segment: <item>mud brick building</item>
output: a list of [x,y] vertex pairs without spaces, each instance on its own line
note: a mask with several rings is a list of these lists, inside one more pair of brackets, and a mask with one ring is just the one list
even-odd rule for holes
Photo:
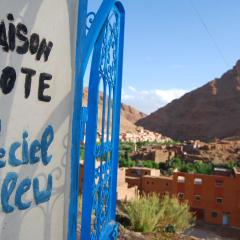
[[[189,203],[191,211],[195,212],[197,218],[202,219],[207,223],[213,224],[228,225],[240,228],[240,172],[235,169],[230,175],[223,171],[216,171],[214,175],[196,174],[184,173],[175,171],[171,177],[159,176],[153,176],[149,174],[140,174],[138,178],[135,176],[135,182],[139,189],[140,193],[150,194],[155,193],[162,195],[169,194],[177,197],[181,201],[186,201]],[[126,181],[130,182],[130,186],[135,186],[128,176],[126,176]],[[145,172],[146,170],[138,169],[139,172]],[[131,173],[130,169],[128,173]]]

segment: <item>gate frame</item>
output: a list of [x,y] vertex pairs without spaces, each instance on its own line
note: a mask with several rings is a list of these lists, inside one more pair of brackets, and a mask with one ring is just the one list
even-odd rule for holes
[[[78,7],[77,39],[76,43],[75,76],[74,97],[72,123],[72,135],[71,158],[71,163],[70,172],[71,176],[70,183],[70,194],[68,216],[68,225],[67,240],[77,240],[77,230],[78,208],[79,180],[80,162],[80,145],[81,133],[84,127],[81,123],[82,111],[83,81],[90,56],[99,35],[109,14],[114,6],[118,9],[120,18],[119,52],[118,71],[118,79],[122,79],[122,66],[124,38],[125,12],[123,5],[119,1],[113,0],[103,0],[103,1],[98,11],[95,15],[94,19],[91,23],[91,27],[87,30],[87,21],[88,13],[87,15],[88,0],[79,0]],[[117,179],[118,157],[118,152],[113,153],[116,160],[113,165],[113,176],[114,176],[112,184],[111,194],[113,198],[111,202],[111,219],[115,220],[116,214],[115,212],[116,208],[116,195]],[[121,94],[121,90],[122,86],[119,85],[117,94]],[[121,107],[121,98],[119,98],[118,106]],[[120,110],[117,118],[118,118],[120,123]],[[116,129],[119,133],[119,124]],[[119,144],[119,140],[115,144]],[[108,231],[114,229],[107,229]]]

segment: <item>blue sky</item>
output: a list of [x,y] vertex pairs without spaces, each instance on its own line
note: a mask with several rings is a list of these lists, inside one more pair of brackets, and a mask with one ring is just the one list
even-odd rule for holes
[[[222,75],[224,72],[232,67],[240,57],[240,0],[126,0],[122,0],[126,10],[126,20],[123,81],[123,94],[122,98],[125,103],[133,105],[144,112],[149,113],[155,110],[185,93],[201,86],[211,80]],[[90,5],[96,7],[97,0],[93,0]]]

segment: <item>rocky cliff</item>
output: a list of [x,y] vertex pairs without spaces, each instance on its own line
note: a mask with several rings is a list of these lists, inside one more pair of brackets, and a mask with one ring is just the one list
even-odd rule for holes
[[217,138],[223,138],[233,136],[240,136],[240,61],[238,61],[236,65],[230,70],[223,74],[221,78],[218,78],[195,90],[186,94],[179,99],[173,101],[167,105],[148,116],[138,121],[137,124],[149,130],[159,132],[174,139],[183,140],[195,139],[206,140]]

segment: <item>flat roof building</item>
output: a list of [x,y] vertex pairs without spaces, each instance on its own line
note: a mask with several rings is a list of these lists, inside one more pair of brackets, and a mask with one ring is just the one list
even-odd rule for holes
[[[160,195],[168,194],[176,196],[181,201],[188,201],[191,211],[195,212],[198,219],[202,219],[207,223],[214,224],[229,225],[235,227],[240,227],[240,172],[235,169],[231,174],[221,174],[222,171],[216,171],[214,175],[196,174],[186,173],[175,171],[171,177],[161,176],[152,176],[150,174],[139,174],[139,177],[135,176],[135,180],[139,189],[139,192],[147,194],[156,193]],[[137,170],[142,173],[146,170]],[[130,186],[134,185],[132,180]],[[127,177],[126,180],[128,182]]]

